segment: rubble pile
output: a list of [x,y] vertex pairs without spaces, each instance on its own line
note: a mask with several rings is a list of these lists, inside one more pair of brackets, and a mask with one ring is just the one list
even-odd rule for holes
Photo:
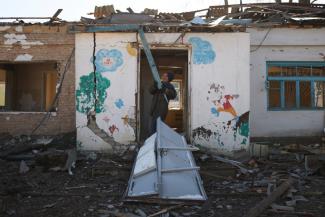
[[[20,156],[35,156],[22,159],[5,157],[0,160],[0,210],[1,216],[138,216],[238,216],[323,216],[325,204],[325,178],[322,172],[323,164],[318,159],[318,169],[308,170],[305,165],[305,156],[317,156],[309,153],[321,151],[321,146],[315,145],[301,146],[298,150],[297,145],[280,146],[276,145],[268,147],[273,152],[269,156],[263,157],[258,156],[239,161],[231,160],[221,156],[210,155],[202,152],[195,152],[194,156],[197,164],[200,168],[200,172],[208,199],[204,202],[192,203],[162,201],[154,203],[149,201],[133,202],[127,202],[123,196],[127,187],[136,153],[129,151],[122,156],[109,156],[97,153],[78,153],[76,161],[76,168],[72,170],[73,174],[55,168],[59,166],[65,167],[67,159],[67,150],[36,148],[20,153]],[[15,141],[7,137],[7,143],[1,143],[1,148],[8,147],[9,143]],[[53,139],[49,145],[58,139]],[[309,148],[309,152],[302,151]],[[40,158],[42,154],[48,156]],[[16,142],[21,139],[15,138]]]

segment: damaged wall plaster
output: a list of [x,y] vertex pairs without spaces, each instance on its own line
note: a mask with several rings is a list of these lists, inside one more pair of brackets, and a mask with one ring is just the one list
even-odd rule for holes
[[[192,142],[197,145],[201,145],[216,150],[221,153],[230,154],[237,150],[248,149],[249,140],[249,35],[245,33],[220,33],[216,34],[206,33],[187,33],[181,41],[193,47],[190,68],[191,102],[191,110]],[[96,33],[96,67],[99,80],[108,80],[109,84],[103,91],[97,86],[100,102],[100,109],[96,113],[96,125],[119,144],[129,144],[135,140],[134,125],[129,124],[130,120],[135,120],[135,114],[137,75],[137,56],[134,51],[130,52],[130,44],[137,41],[135,33]],[[82,33],[76,35],[76,103],[77,139],[81,145],[81,149],[93,149],[99,145],[86,138],[83,129],[88,125],[87,112],[94,99],[86,99],[92,95],[82,88],[85,76],[93,76],[92,56],[93,46],[93,34]],[[179,36],[179,33],[152,33],[146,35],[148,42],[154,44],[173,44]],[[210,92],[219,85],[225,87],[217,93]],[[107,146],[102,144],[101,149]]]
[[19,34],[9,33],[4,35],[5,40],[4,43],[6,45],[12,45],[17,43],[23,46],[38,45],[43,45],[44,43],[40,41],[27,41],[27,38],[25,34]]
[[3,31],[5,31],[11,28],[11,26],[0,26],[0,32]]
[[17,26],[15,29],[16,32],[23,32],[23,27],[21,26]]
[[31,61],[33,57],[33,56],[29,54],[22,54],[18,55],[15,59],[15,61]]

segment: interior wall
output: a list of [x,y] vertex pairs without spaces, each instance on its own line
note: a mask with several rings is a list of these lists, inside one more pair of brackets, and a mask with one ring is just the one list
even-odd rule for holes
[[[148,63],[146,57],[142,51],[141,57],[140,74],[140,115],[141,123],[140,136],[140,140],[146,139],[150,134],[151,121],[150,112],[151,104],[152,100],[152,96],[149,91],[150,86],[153,85],[153,79],[151,71]],[[185,50],[152,50],[153,55],[160,74],[161,75],[166,72],[174,72],[175,79],[179,79],[183,81],[183,87],[186,82],[185,81],[186,67],[184,66],[188,64],[187,56],[189,51]],[[183,111],[184,107],[180,110],[169,110],[165,121],[170,127],[175,128],[183,128]],[[180,67],[175,69],[168,68],[168,66]]]
[[54,96],[56,91],[57,76],[57,72],[54,63],[29,63],[25,64],[8,64],[2,65],[6,70],[6,103],[5,110],[12,111],[45,111],[46,109],[47,102],[52,102]]
[[5,70],[0,68],[0,106],[4,106],[5,104],[5,88],[6,76],[6,72]]

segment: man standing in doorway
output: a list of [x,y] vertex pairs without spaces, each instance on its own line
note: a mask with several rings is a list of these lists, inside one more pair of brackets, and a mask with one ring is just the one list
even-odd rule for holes
[[161,78],[162,85],[161,89],[158,89],[156,81],[153,86],[150,87],[150,92],[153,96],[152,101],[150,112],[151,117],[151,134],[155,133],[156,131],[156,126],[157,118],[160,117],[162,121],[164,121],[167,115],[168,111],[168,106],[169,100],[175,99],[177,94],[175,89],[171,82],[174,78],[174,76],[173,72],[167,72],[169,73],[164,73]]

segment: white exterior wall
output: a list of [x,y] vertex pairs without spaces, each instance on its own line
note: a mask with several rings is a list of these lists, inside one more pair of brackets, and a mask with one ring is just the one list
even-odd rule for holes
[[[189,69],[190,113],[191,137],[194,144],[214,149],[222,153],[229,154],[236,150],[248,149],[249,140],[249,129],[248,125],[249,105],[249,35],[245,33],[188,33],[175,44],[189,45]],[[137,51],[128,46],[130,42],[137,42],[136,33],[97,33],[97,40],[96,53],[101,49],[111,50],[116,48],[122,55],[122,64],[118,65],[114,71],[104,71],[100,74],[110,81],[111,85],[106,90],[107,96],[104,100],[102,109],[97,115],[96,121],[99,127],[113,137],[117,143],[128,144],[135,139],[134,130],[125,120],[125,115],[130,120],[135,118],[135,112],[137,85]],[[93,71],[91,61],[93,49],[93,35],[88,33],[76,34],[76,63],[77,127],[77,137],[82,149],[110,149],[111,145],[104,142],[87,128],[87,117],[85,112],[79,111],[86,107],[78,94],[79,85],[81,76],[86,75]],[[181,33],[147,33],[146,38],[150,44],[174,44],[179,37]],[[122,109],[118,108],[115,102],[120,99],[123,101]],[[118,129],[111,133],[108,128],[114,124]]]
[[[250,90],[251,94],[251,115],[250,119],[251,137],[284,137],[307,136],[313,136],[320,135],[324,127],[324,110],[279,111],[267,111],[267,89],[265,88],[266,72],[266,61],[325,61],[325,28],[313,29],[303,28],[299,29],[289,28],[274,28],[269,31],[269,29],[261,29],[249,28],[246,30],[250,33],[251,39],[251,66],[251,86]],[[263,40],[262,46],[260,45]]]

